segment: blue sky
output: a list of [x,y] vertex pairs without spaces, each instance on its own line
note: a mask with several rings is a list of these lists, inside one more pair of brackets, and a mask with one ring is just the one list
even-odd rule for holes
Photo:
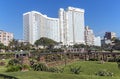
[[59,8],[63,8],[65,9],[69,6],[71,6],[85,9],[85,25],[87,25],[94,30],[95,35],[103,36],[104,34],[104,32],[109,31],[116,32],[118,37],[119,35],[120,37],[120,0],[0,0],[0,30],[3,30],[14,33],[14,38],[17,39],[22,39],[23,37],[23,13],[34,10],[38,11],[51,17],[57,18],[58,16],[58,12]]

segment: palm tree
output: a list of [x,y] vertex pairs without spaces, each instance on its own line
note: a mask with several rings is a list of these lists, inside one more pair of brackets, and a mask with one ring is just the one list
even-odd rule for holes
[[13,51],[21,49],[19,48],[19,44],[17,40],[13,39],[14,40],[10,41],[9,46],[8,44],[9,48]]

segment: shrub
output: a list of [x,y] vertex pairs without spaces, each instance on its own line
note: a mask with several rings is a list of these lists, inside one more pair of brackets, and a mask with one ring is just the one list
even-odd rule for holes
[[117,60],[113,58],[109,58],[108,61],[109,62],[115,62]]
[[5,64],[5,62],[0,62],[0,66],[4,66]]
[[19,65],[15,66],[9,66],[6,71],[7,72],[12,72],[21,71],[22,67]]
[[22,66],[22,70],[30,70],[30,66],[26,65],[22,65],[21,68]]
[[19,65],[20,64],[19,60],[15,59],[11,59],[8,63],[8,66],[12,66]]
[[92,58],[90,59],[88,60],[90,61],[98,61],[98,59]]
[[97,72],[96,75],[101,76],[113,76],[113,73],[106,70],[101,70]]
[[50,67],[48,71],[51,72],[57,72],[58,74],[59,70],[57,67]]
[[71,67],[70,65],[70,71],[75,74],[79,74],[81,71],[81,66],[75,66]]
[[47,71],[48,69],[48,67],[43,63],[37,63],[32,66],[32,67],[34,71]]
[[64,70],[64,68],[51,67],[50,67],[48,71],[51,72],[62,73]]
[[60,68],[59,71],[61,73],[65,72],[64,71],[64,68]]
[[120,55],[116,60],[116,61],[118,65],[119,70],[120,68]]

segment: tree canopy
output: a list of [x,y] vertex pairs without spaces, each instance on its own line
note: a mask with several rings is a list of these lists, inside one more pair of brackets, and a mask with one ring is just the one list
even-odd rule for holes
[[40,39],[36,40],[35,45],[38,46],[42,46],[50,48],[57,44],[57,42],[49,38],[45,37],[41,37]]
[[0,49],[4,49],[4,47],[5,47],[3,43],[0,43]]
[[9,49],[13,51],[17,51],[16,50],[18,51],[23,50],[30,50],[31,44],[29,43],[22,42],[18,42],[18,40],[14,39],[12,40],[11,40],[8,46],[8,50]]

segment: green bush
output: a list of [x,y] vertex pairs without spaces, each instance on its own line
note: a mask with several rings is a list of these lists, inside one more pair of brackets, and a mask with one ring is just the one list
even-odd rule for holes
[[115,62],[117,60],[113,58],[109,58],[108,61],[109,62]]
[[64,68],[60,68],[59,71],[61,73],[65,72],[64,71]]
[[113,73],[106,70],[101,70],[97,72],[96,75],[101,76],[113,76]]
[[46,64],[42,63],[37,63],[33,65],[32,68],[34,71],[47,71],[48,70],[48,66],[47,68]]
[[79,74],[81,71],[81,66],[72,66],[74,67],[70,66],[70,71],[74,74]]
[[48,71],[51,72],[62,73],[64,70],[64,68],[52,67],[50,67]]
[[92,58],[90,59],[88,60],[90,61],[98,61],[98,59]]
[[50,67],[48,71],[51,72],[57,72],[58,74],[59,70],[57,67]]
[[116,61],[118,65],[119,70],[120,68],[120,55],[117,59],[116,57]]
[[8,66],[13,66],[21,64],[20,63],[18,59],[13,59],[9,60],[7,67]]
[[0,66],[5,66],[5,62],[0,62]]
[[15,66],[9,66],[6,71],[7,72],[12,72],[21,71],[22,67],[19,65]]
[[26,65],[22,65],[21,68],[22,66],[22,70],[30,70],[30,66]]

